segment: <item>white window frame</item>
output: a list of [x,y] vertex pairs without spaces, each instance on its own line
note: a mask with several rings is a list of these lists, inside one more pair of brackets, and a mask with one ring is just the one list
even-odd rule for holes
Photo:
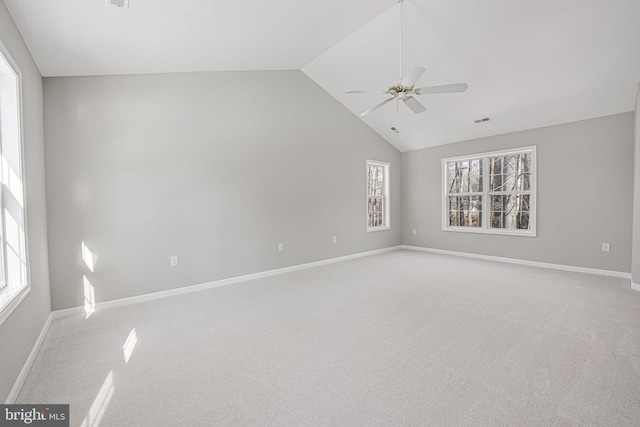
[[[390,172],[391,165],[387,162],[372,160],[367,159],[365,165],[365,223],[367,232],[371,232],[389,230],[391,229],[391,217],[390,215],[391,211],[390,204],[391,206],[390,187]],[[383,202],[383,217],[385,221],[384,225],[375,227],[369,227],[369,199],[370,197],[368,193],[368,170],[370,165],[373,166],[380,166],[384,168],[384,195],[382,196]]]
[[[442,231],[520,236],[529,237],[536,237],[536,216],[537,204],[536,200],[537,192],[537,165],[536,146],[529,146],[512,149],[486,152],[453,157],[443,158],[441,162],[442,174],[441,172],[442,182]],[[531,187],[529,191],[531,207],[529,214],[530,230],[515,230],[491,228],[489,223],[490,213],[490,196],[491,194],[489,182],[489,157],[524,153],[526,152],[531,153],[532,166],[531,169]],[[449,226],[448,189],[448,183],[447,164],[451,162],[455,162],[468,160],[479,159],[483,162],[483,191],[476,194],[482,196],[482,222],[480,227],[471,227]],[[475,195],[475,193],[469,195]]]
[[[4,44],[0,41],[0,61],[4,62],[16,77],[17,115],[18,115],[17,136],[19,145],[20,167],[20,173],[22,201],[22,220],[24,235],[24,261],[25,265],[24,282],[17,284],[8,283],[7,276],[7,258],[4,237],[0,242],[0,276],[2,283],[8,285],[0,289],[0,325],[6,320],[16,307],[21,303],[31,290],[27,225],[26,221],[27,215],[24,157],[22,83],[22,72]],[[9,191],[6,187],[6,183],[0,182],[0,229],[1,236],[6,236],[6,219],[4,213],[5,199],[5,193]],[[0,177],[3,181],[6,174],[2,172],[0,163]],[[2,152],[0,140],[0,156]]]

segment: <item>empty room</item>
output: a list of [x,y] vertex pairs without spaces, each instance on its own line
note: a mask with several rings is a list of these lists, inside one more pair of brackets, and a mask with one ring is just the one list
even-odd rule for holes
[[0,17],[0,426],[635,426],[640,425],[640,6],[637,0],[535,1],[353,0],[261,1],[253,0],[1,0]]

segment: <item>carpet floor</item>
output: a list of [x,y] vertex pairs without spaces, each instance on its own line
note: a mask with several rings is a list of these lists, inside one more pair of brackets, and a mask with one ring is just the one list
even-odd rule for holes
[[609,425],[613,426],[640,425],[640,292],[630,290],[629,280],[401,250],[124,307],[98,310],[89,317],[77,316],[54,320],[16,403],[70,403],[71,426],[306,426]]

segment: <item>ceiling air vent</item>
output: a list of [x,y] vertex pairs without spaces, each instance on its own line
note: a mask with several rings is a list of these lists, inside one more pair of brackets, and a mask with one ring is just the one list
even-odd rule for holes
[[129,6],[130,0],[106,0],[106,5],[110,5],[115,6],[121,8],[129,8]]

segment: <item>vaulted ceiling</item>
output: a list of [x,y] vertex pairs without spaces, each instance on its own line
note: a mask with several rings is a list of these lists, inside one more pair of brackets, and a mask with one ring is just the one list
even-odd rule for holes
[[[483,0],[403,0],[403,45],[404,69],[417,64],[427,69],[417,86],[467,82],[470,90],[461,94],[424,95],[419,98],[428,110],[417,116],[404,105],[391,102],[362,120],[402,151],[618,113],[633,110],[640,73],[640,0]],[[105,0],[4,0],[27,44],[43,76],[68,76],[233,70],[267,70],[300,69],[356,115],[384,99],[384,95],[345,95],[347,89],[386,90],[391,82],[400,78],[400,5],[394,0],[275,0],[267,2],[260,0],[132,0],[128,9],[105,5]],[[491,119],[478,125],[473,120],[486,117]]]

